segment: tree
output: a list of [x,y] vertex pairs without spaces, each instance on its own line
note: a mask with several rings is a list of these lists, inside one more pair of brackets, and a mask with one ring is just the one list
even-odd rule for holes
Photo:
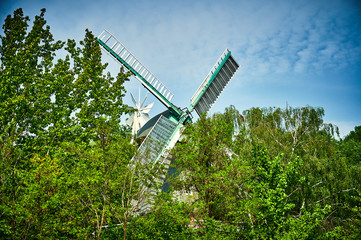
[[306,155],[315,156],[327,156],[333,152],[331,142],[333,135],[338,133],[338,128],[331,124],[327,124],[323,122],[324,110],[321,108],[314,108],[309,106],[300,108],[293,108],[288,106],[286,109],[276,108],[252,108],[243,112],[245,120],[245,127],[247,128],[249,140],[255,143],[267,145],[267,148],[270,154],[277,156],[279,152],[284,152],[286,160],[295,156],[302,156]]
[[248,228],[250,232],[249,236],[256,236],[261,239],[276,238],[292,238],[303,239],[316,238],[318,235],[318,230],[326,215],[329,211],[329,206],[322,207],[318,206],[303,206],[295,212],[295,204],[292,196],[304,183],[306,178],[301,171],[303,164],[301,159],[297,158],[287,163],[282,162],[283,153],[272,159],[264,147],[254,148],[254,157],[249,163],[253,173],[250,180],[244,179],[249,182],[249,195],[253,197],[245,200],[251,202],[247,205],[250,207],[251,217]]
[[186,127],[183,133],[183,139],[176,147],[174,153],[174,164],[179,172],[178,176],[173,183],[176,189],[184,189],[187,191],[196,191],[198,198],[196,202],[200,217],[218,218],[224,215],[223,209],[218,207],[218,203],[223,202],[227,190],[227,185],[232,184],[228,180],[227,176],[230,165],[232,164],[229,150],[232,143],[233,131],[235,127],[233,121],[234,119],[229,116],[233,114],[233,108],[228,108],[225,114],[216,114],[209,118],[204,115],[202,115],[196,124],[191,124]]
[[350,177],[345,179],[345,184],[347,184],[349,188],[346,196],[340,200],[344,203],[343,206],[345,207],[344,214],[342,220],[346,221],[347,229],[350,233],[350,239],[357,239],[361,237],[360,224],[361,215],[360,204],[360,199],[361,179],[360,175],[361,167],[361,131],[360,133],[361,127],[357,125],[344,139],[338,142],[338,147],[340,158],[344,161],[347,168],[347,173]]
[[27,221],[24,217],[27,213],[27,209],[17,206],[18,201],[23,198],[24,188],[24,178],[31,165],[30,160],[40,148],[34,143],[39,142],[41,136],[45,135],[46,129],[50,125],[48,113],[51,103],[51,96],[49,76],[55,51],[61,48],[63,43],[54,41],[44,18],[45,9],[41,9],[41,14],[36,17],[31,29],[27,32],[29,18],[24,16],[22,10],[18,9],[14,13],[13,17],[9,15],[5,20],[4,28],[4,36],[1,36],[1,43],[0,52],[1,56],[0,79],[1,84],[0,95],[0,152],[2,157],[1,166],[1,208],[3,221],[1,229],[4,234],[12,233],[14,238],[20,238],[22,233],[18,229],[27,229]]
[[345,138],[344,141],[348,141],[353,140],[359,142],[361,142],[361,126],[355,126],[354,130],[349,133]]
[[339,144],[340,150],[345,156],[350,160],[352,164],[360,166],[361,152],[361,126],[356,126],[354,130],[349,133],[344,139],[343,141],[340,141],[340,146]]
[[[78,48],[74,40],[69,40],[63,50],[65,43],[60,41],[55,42],[44,19],[45,9],[37,16],[30,31],[28,31],[29,17],[24,17],[23,10],[19,9],[5,19],[4,34],[1,38],[0,52],[1,56],[0,120],[1,188],[0,211],[1,219],[0,234],[1,238],[17,239],[26,238],[88,238],[94,236],[100,238],[102,230],[106,224],[119,223],[119,216],[133,207],[130,203],[130,199],[137,195],[137,190],[143,179],[137,179],[130,168],[129,162],[135,151],[134,146],[129,143],[129,137],[123,127],[119,125],[121,115],[129,111],[122,101],[125,91],[123,84],[128,80],[129,74],[125,74],[122,68],[115,80],[110,74],[104,74],[107,65],[101,64],[101,51],[92,33],[86,29],[85,37]],[[63,59],[55,60],[57,50],[68,51],[68,55]],[[124,198],[123,192],[131,193]]]
[[254,108],[244,111],[246,134],[244,143],[238,145],[234,151],[249,157],[251,146],[259,145],[267,148],[269,153],[272,158],[276,157],[279,153],[284,153],[282,162],[286,164],[290,163],[296,156],[303,160],[303,165],[300,170],[306,178],[304,183],[300,186],[293,185],[289,186],[290,192],[294,192],[291,197],[295,205],[294,210],[295,214],[304,206],[314,207],[318,204],[324,209],[327,205],[331,206],[331,210],[323,224],[324,228],[328,231],[344,225],[351,213],[347,209],[345,204],[355,192],[359,185],[359,176],[355,167],[339,149],[339,143],[333,138],[338,131],[337,127],[323,122],[324,112],[322,108],[314,108],[310,107],[296,108],[287,107],[286,109],[274,108]]
[[173,183],[174,189],[183,189],[196,192],[198,197],[192,204],[194,210],[193,215],[198,214],[197,218],[209,221],[219,220],[218,229],[228,225],[243,230],[241,234],[242,238],[262,237],[287,238],[297,237],[306,239],[322,236],[340,236],[344,233],[342,221],[347,219],[346,215],[351,212],[345,210],[347,200],[354,189],[351,182],[358,178],[349,173],[347,159],[338,153],[336,146],[336,141],[333,137],[337,127],[322,122],[323,109],[310,107],[278,109],[271,108],[265,109],[254,108],[246,111],[241,115],[233,107],[226,109],[225,114],[216,114],[211,117],[202,116],[195,124],[187,126],[183,133],[184,137],[180,144],[175,148],[175,164],[179,172]]
[[187,207],[185,203],[180,203],[172,198],[171,194],[165,193],[160,193],[155,199],[153,210],[149,214],[137,216],[131,219],[129,226],[129,234],[127,239],[194,239],[194,231],[189,226],[190,220],[188,216]]

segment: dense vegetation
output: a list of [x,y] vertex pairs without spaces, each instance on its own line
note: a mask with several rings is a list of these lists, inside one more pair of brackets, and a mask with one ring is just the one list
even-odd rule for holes
[[[137,203],[148,198],[144,186],[151,184],[156,174],[155,168],[129,162],[137,148],[129,142],[131,137],[126,127],[120,125],[119,117],[131,111],[122,101],[125,91],[123,84],[130,76],[121,69],[115,78],[105,72],[106,66],[101,63],[101,51],[92,33],[86,29],[84,39],[79,45],[73,40],[55,42],[44,17],[45,9],[36,17],[30,29],[28,23],[30,19],[19,9],[5,19],[0,48],[1,71],[0,83],[0,239],[233,239],[361,239],[361,125],[342,140],[336,140],[337,127],[323,122],[324,109],[311,107],[293,108],[252,108],[240,114],[232,105],[222,113],[201,117],[198,121],[185,127],[182,141],[178,143],[172,153],[177,173],[168,177],[172,189],[155,196],[152,212],[145,215],[137,215]],[[57,51],[67,52],[64,58],[56,58]],[[181,201],[173,196],[180,193],[186,197]]]

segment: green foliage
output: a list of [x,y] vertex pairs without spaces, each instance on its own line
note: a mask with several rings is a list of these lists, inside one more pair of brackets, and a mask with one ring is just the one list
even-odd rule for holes
[[234,122],[228,118],[228,111],[225,115],[217,114],[210,118],[206,118],[203,114],[196,124],[189,125],[184,131],[184,137],[181,143],[176,147],[175,154],[175,160],[174,164],[180,173],[173,184],[176,189],[184,189],[187,191],[196,191],[198,195],[198,199],[194,204],[199,205],[200,209],[199,214],[203,217],[207,216],[211,218],[215,217],[224,216],[223,208],[218,208],[219,204],[224,201],[225,192],[233,190],[228,187],[233,185],[228,177],[230,166],[233,164],[228,156],[227,148],[232,144],[232,137],[234,126]]
[[354,217],[348,219],[349,221],[348,225],[351,233],[349,239],[360,239],[361,237],[361,193],[360,189],[357,189],[356,194],[352,196],[349,204],[349,207],[354,216]]
[[359,187],[359,175],[351,163],[349,158],[338,150],[339,145],[333,137],[338,127],[323,123],[323,109],[310,107],[300,108],[273,108],[263,109],[255,108],[245,111],[242,116],[232,106],[222,114],[216,114],[209,118],[202,116],[196,124],[186,127],[183,140],[175,149],[175,164],[179,172],[173,183],[174,189],[189,192],[196,192],[196,199],[190,202],[193,209],[192,215],[199,219],[214,219],[222,225],[230,223],[238,232],[237,236],[241,238],[255,238],[310,239],[327,237],[332,238],[340,238],[349,234],[345,222],[356,217],[348,207],[355,190]]
[[[280,228],[276,232],[274,238],[277,239],[321,239],[324,237],[318,232],[318,228],[321,224],[326,215],[329,211],[330,207],[329,206],[323,209],[318,206],[317,205],[312,212],[305,210],[301,216],[297,217],[290,217],[286,219]],[[329,231],[326,235],[330,236],[324,239],[330,239],[331,233]]]
[[[65,239],[74,238],[100,238],[102,229],[107,225],[123,223],[135,210],[131,200],[146,196],[139,190],[144,178],[139,178],[140,173],[148,169],[143,166],[130,167],[129,161],[135,152],[134,146],[130,144],[130,138],[119,124],[121,115],[128,112],[128,107],[121,102],[125,92],[123,85],[129,76],[121,70],[115,80],[109,73],[105,74],[106,65],[101,64],[101,51],[92,33],[86,30],[84,39],[78,48],[74,40],[68,40],[64,50],[65,43],[60,41],[55,42],[44,17],[45,9],[41,9],[41,14],[35,17],[32,28],[28,29],[29,18],[24,16],[22,10],[18,9],[6,18],[0,48],[1,63],[0,114],[0,170],[1,182],[0,191],[1,195],[0,204],[1,218],[0,235],[2,239],[43,238]],[[55,59],[57,50],[68,51],[64,59]]]
[[330,212],[330,206],[326,205],[323,209],[318,204],[314,207],[305,207],[297,208],[293,202],[292,196],[305,182],[306,177],[301,174],[303,164],[299,157],[290,162],[286,163],[282,161],[283,156],[280,155],[272,159],[263,147],[255,153],[255,158],[251,163],[255,173],[252,179],[252,185],[250,194],[253,196],[252,204],[256,208],[253,212],[253,221],[250,235],[263,239],[273,238],[278,239],[313,239],[317,238],[319,229],[325,218],[326,214]]
[[361,167],[361,160],[360,162],[361,156],[361,126],[356,126],[354,131],[352,131],[346,136],[344,140],[340,142],[339,147],[340,150],[355,167]]
[[353,131],[352,131],[345,137],[344,141],[348,141],[353,140],[356,142],[361,142],[361,126],[356,126]]
[[155,200],[154,208],[152,212],[144,216],[140,216],[133,218],[130,224],[129,229],[129,233],[128,239],[190,239],[192,235],[193,230],[188,227],[190,220],[189,216],[186,210],[187,206],[186,205],[173,200],[169,194],[165,193],[161,193]]
[[[299,171],[305,178],[304,184],[297,184],[293,183],[288,186],[288,191],[294,193],[290,196],[292,204],[295,204],[295,209],[300,209],[304,206],[313,207],[320,203],[322,207],[331,206],[331,212],[327,219],[323,224],[326,230],[331,230],[337,226],[344,226],[345,221],[351,213],[346,210],[346,203],[354,193],[355,189],[360,188],[359,166],[354,163],[359,162],[349,154],[345,154],[348,147],[346,141],[339,143],[334,138],[334,133],[337,134],[338,130],[334,125],[323,123],[323,109],[319,108],[306,107],[302,108],[293,108],[287,107],[286,109],[274,108],[263,109],[253,108],[244,112],[245,137],[246,141],[236,146],[234,151],[247,158],[250,158],[251,154],[249,150],[253,146],[261,146],[266,147],[271,157],[276,157],[281,153],[283,153],[282,163],[286,164],[291,162],[296,158],[302,159],[303,165]],[[356,153],[359,146],[353,145]]]
[[333,135],[338,132],[338,128],[330,124],[323,123],[324,110],[321,108],[308,107],[296,108],[287,107],[286,109],[276,108],[252,108],[243,112],[244,118],[249,140],[260,145],[265,145],[272,156],[276,156],[281,152],[285,154],[286,159],[292,159],[294,155],[301,156],[307,155],[321,157],[330,155],[333,150],[330,144]]
[[[361,226],[360,199],[361,144],[360,125],[340,142],[334,138],[338,133],[337,127],[323,122],[324,112],[322,108],[305,107],[299,108],[252,108],[240,114],[233,106],[210,117],[204,115],[194,124],[189,124],[184,128],[182,141],[177,144],[172,154],[177,174],[170,176],[171,191],[153,196],[148,189],[158,189],[157,180],[162,169],[160,164],[153,166],[131,161],[137,147],[131,144],[125,127],[120,125],[120,116],[130,110],[122,101],[125,91],[123,84],[130,77],[121,70],[116,78],[105,72],[107,65],[101,63],[101,51],[92,33],[86,29],[84,39],[79,45],[73,40],[55,41],[45,20],[45,9],[41,10],[29,29],[30,19],[19,9],[5,19],[0,48],[0,157],[0,239],[7,239],[268,239],[359,239]],[[154,203],[149,214],[137,215],[141,205],[151,199]],[[63,58],[56,58],[57,50],[68,54]]]

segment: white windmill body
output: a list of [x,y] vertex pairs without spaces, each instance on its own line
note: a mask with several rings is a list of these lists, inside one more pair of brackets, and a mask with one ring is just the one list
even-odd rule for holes
[[140,90],[139,88],[138,104],[131,93],[132,100],[135,106],[135,110],[129,118],[127,119],[126,124],[132,128],[132,135],[135,136],[140,128],[144,126],[149,120],[150,119],[149,114],[148,114],[151,109],[152,108],[154,103],[151,103],[143,107],[143,105],[147,97],[147,92],[142,102],[140,102]]

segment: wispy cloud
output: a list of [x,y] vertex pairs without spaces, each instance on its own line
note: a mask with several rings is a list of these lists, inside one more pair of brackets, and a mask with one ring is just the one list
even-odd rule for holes
[[69,1],[50,1],[46,3],[35,2],[31,7],[26,1],[17,1],[18,5],[22,5],[35,11],[34,7],[45,5],[48,9],[49,14],[48,19],[54,25],[53,30],[57,36],[68,38],[82,38],[85,28],[90,28],[96,34],[100,33],[103,28],[107,28],[138,53],[140,57],[147,61],[162,73],[172,71],[175,76],[186,75],[186,81],[192,82],[191,78],[192,74],[205,73],[225,47],[230,47],[236,54],[248,74],[282,73],[292,71],[296,72],[340,68],[351,65],[360,60],[361,52],[361,31],[360,21],[355,23],[358,12],[351,9],[351,4],[345,4],[341,1],[269,1],[260,0],[256,1],[205,1],[197,2],[191,1],[173,2],[159,1],[155,2],[139,1],[132,3],[128,1],[105,1],[98,3],[85,1],[69,4]]
[[[247,48],[241,62],[247,63],[252,63],[248,70],[250,74],[262,75],[269,73],[281,73],[291,71],[298,73],[309,71],[320,71],[334,69],[338,69],[354,64],[360,60],[361,51],[360,44],[360,32],[361,28],[360,23],[356,23],[351,29],[349,25],[350,18],[356,18],[357,12],[350,11],[346,16],[341,12],[345,10],[341,8],[337,10],[328,8],[326,4],[322,6],[314,3],[302,6],[292,5],[285,3],[283,8],[279,9],[269,5],[263,6],[249,22],[252,22],[253,31],[249,33],[246,44],[241,47]],[[269,19],[266,13],[271,14]]]

